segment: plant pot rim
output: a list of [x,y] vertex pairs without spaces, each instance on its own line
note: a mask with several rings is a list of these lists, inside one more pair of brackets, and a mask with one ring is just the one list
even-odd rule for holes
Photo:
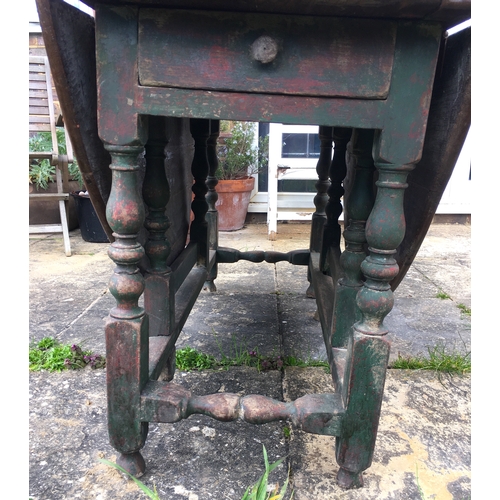
[[250,176],[249,177],[238,179],[218,180],[218,184],[216,186],[216,192],[242,192],[251,191],[255,184],[255,178]]

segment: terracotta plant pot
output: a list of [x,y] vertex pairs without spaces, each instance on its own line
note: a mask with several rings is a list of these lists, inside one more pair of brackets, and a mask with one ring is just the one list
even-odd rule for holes
[[218,195],[218,199],[216,206],[219,214],[218,221],[219,230],[226,231],[232,231],[241,229],[243,227],[248,209],[251,193],[254,187],[255,181],[255,177],[249,177],[244,179],[230,180],[219,180],[216,189]]

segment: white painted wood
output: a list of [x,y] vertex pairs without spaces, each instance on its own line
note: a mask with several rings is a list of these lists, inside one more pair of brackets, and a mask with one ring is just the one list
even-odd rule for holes
[[[318,126],[304,126],[277,124],[270,124],[269,149],[268,192],[254,192],[249,208],[249,212],[262,213],[267,211],[268,234],[277,234],[277,220],[301,220],[312,217],[308,214],[314,212],[313,193],[277,193],[278,179],[316,179],[316,169],[317,159],[281,158],[282,134],[287,132],[302,133],[314,133],[318,131]],[[472,185],[469,176],[471,165],[470,131],[454,170],[437,210],[436,214],[471,214]],[[284,165],[291,168],[284,170],[278,170],[278,165]]]

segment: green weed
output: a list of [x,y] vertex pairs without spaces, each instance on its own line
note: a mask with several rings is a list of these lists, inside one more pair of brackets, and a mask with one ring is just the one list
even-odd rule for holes
[[103,368],[105,365],[105,358],[90,351],[85,351],[77,344],[69,345],[62,344],[52,337],[45,337],[37,343],[33,343],[29,349],[29,367],[30,371],[37,371],[46,370],[50,372],[59,372],[68,369],[79,369],[84,368],[88,365],[94,368]]
[[[241,500],[282,500],[287,491],[289,480],[287,477],[280,491],[278,483],[272,491],[268,491],[268,482],[270,473],[283,462],[286,457],[281,458],[273,464],[269,464],[266,448],[263,445],[263,451],[265,467],[265,471],[257,483],[247,489]],[[126,475],[129,478],[134,481],[145,495],[152,500],[161,500],[157,492],[156,487],[152,490],[141,481],[129,473],[119,465],[110,461],[103,459],[99,459],[100,462],[115,468]],[[292,500],[293,492],[292,493],[289,500]]]
[[[241,500],[282,500],[286,493],[288,486],[289,478],[286,479],[281,489],[279,489],[278,483],[272,491],[268,492],[268,486],[269,474],[277,467],[281,464],[286,457],[280,459],[272,464],[269,464],[266,448],[263,445],[263,451],[265,467],[265,471],[257,483],[250,488],[247,489]],[[293,491],[289,499],[293,498]]]
[[257,349],[249,350],[234,343],[233,352],[229,355],[223,353],[220,345],[221,352],[220,359],[217,359],[213,356],[205,354],[190,347],[185,347],[176,351],[176,365],[178,369],[185,371],[212,369],[228,369],[229,367],[244,366],[253,367],[260,371],[280,370],[287,366],[314,367],[323,367],[329,370],[329,366],[327,362],[314,360],[304,361],[292,356],[271,355],[265,356],[260,354]]
[[217,361],[214,357],[200,352],[190,347],[186,347],[176,351],[176,365],[180,370],[187,371],[196,370],[213,369],[216,365]]
[[157,493],[156,486],[154,486],[154,490],[152,490],[145,485],[144,483],[128,472],[123,468],[117,464],[107,460],[103,459],[99,459],[99,461],[107,465],[115,468],[123,473],[137,484],[137,485],[147,496],[149,498],[153,500],[161,500]]
[[397,369],[426,370],[431,370],[441,372],[464,374],[471,372],[471,353],[462,354],[457,352],[449,353],[445,352],[444,346],[436,346],[432,348],[428,348],[429,357],[419,356],[404,356],[398,355],[398,357],[390,366],[390,368]]
[[457,306],[463,313],[469,316],[471,316],[471,308],[470,308],[465,305],[461,303],[460,302]]
[[450,296],[450,295],[445,292],[441,290],[439,290],[435,297],[443,300],[452,298]]

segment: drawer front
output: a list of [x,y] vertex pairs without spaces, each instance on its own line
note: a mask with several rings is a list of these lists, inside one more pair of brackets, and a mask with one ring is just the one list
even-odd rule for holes
[[393,65],[397,24],[391,21],[343,18],[171,10],[150,8],[139,10],[139,85],[240,92],[376,99],[385,99],[389,91]]

